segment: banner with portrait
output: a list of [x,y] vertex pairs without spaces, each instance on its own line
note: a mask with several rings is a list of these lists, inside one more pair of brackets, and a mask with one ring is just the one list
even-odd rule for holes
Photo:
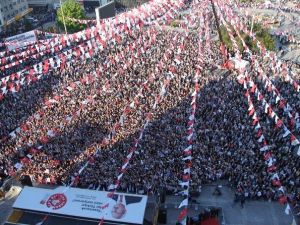
[[143,224],[144,215],[147,201],[147,196],[115,192],[113,195],[109,195],[109,192],[100,191],[65,187],[59,187],[54,190],[30,187],[25,186],[13,206],[13,208],[36,211],[57,214],[100,220],[103,216],[105,221],[110,221],[123,222],[135,224]]

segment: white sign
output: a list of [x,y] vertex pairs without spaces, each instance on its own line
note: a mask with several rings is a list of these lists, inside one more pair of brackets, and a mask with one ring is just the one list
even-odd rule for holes
[[30,31],[28,32],[27,32],[17,35],[7,38],[6,38],[5,42],[9,42],[11,43],[7,43],[6,46],[9,51],[14,50],[14,49],[26,46],[32,42],[37,41],[36,34],[35,36],[35,31]]
[[29,187],[25,186],[13,206],[15,208],[50,213],[67,215],[71,216],[95,219],[101,220],[103,216],[105,221],[111,221],[124,222],[138,224],[143,224],[144,215],[147,201],[147,196],[143,195],[138,195],[123,193],[115,193],[112,197],[108,197],[109,192],[91,190],[75,188],[59,187],[52,190],[39,188]]

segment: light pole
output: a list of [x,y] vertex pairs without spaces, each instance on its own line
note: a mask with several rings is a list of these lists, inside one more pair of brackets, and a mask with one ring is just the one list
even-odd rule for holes
[[213,1],[214,0],[210,0],[211,2],[213,12],[215,19],[217,29],[219,37],[220,42],[223,43],[223,39],[221,34],[220,27],[217,15]]
[[65,33],[68,34],[67,32],[67,28],[66,27],[64,14],[62,4],[62,0],[60,0],[60,6],[62,14],[63,21],[65,30]]

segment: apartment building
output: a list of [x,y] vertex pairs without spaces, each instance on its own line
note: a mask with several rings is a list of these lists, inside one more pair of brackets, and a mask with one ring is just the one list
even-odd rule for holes
[[19,19],[31,11],[30,10],[28,7],[28,5],[27,0],[1,0],[0,3],[0,28],[6,25],[8,25],[14,21]]

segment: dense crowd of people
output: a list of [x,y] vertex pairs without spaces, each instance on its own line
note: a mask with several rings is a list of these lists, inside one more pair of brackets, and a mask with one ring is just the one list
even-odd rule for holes
[[[113,44],[86,61],[72,61],[63,71],[53,70],[42,79],[21,89],[19,93],[7,95],[0,105],[1,118],[0,125],[1,144],[0,149],[0,177],[12,176],[17,172],[16,163],[22,162],[21,175],[30,175],[32,180],[37,183],[58,184],[71,184],[76,187],[110,191],[126,155],[139,135],[139,130],[145,122],[145,116],[151,114],[151,120],[123,177],[119,190],[123,191],[152,194],[164,186],[170,193],[179,193],[183,188],[178,184],[182,180],[183,162],[182,150],[187,146],[186,131],[190,108],[190,103],[198,61],[198,34],[191,32],[187,37],[181,29],[161,29],[157,27],[150,27],[141,32],[134,31],[131,35],[124,36],[121,44]],[[197,102],[196,119],[191,176],[193,189],[197,190],[203,185],[225,178],[241,194],[250,199],[277,200],[279,193],[271,181],[271,174],[267,172],[267,166],[257,141],[251,119],[248,115],[248,105],[243,86],[237,82],[237,71],[226,71],[218,69],[224,62],[217,42],[210,42],[204,53],[204,67],[201,72],[200,91]],[[300,162],[288,143],[282,140],[282,134],[264,113],[263,107],[255,100],[256,110],[260,118],[264,133],[271,145],[281,183],[286,189],[289,201],[299,210],[300,198]],[[277,88],[294,110],[298,113],[300,109],[299,93],[279,75],[273,76],[267,68],[270,62],[260,60],[262,64]],[[268,101],[275,102],[274,98],[265,88],[262,81],[253,70],[251,75]],[[154,109],[153,105],[165,82],[171,82],[163,92],[161,101]],[[273,107],[274,111],[288,124],[287,116],[280,107]],[[122,117],[122,126],[112,130],[115,123],[121,120],[123,109],[128,110],[126,117]],[[10,132],[20,126],[23,131],[13,138],[9,137]],[[289,129],[299,137],[299,126],[289,125]],[[46,99],[56,99],[45,110]],[[41,138],[49,135],[49,131],[57,133],[50,139]],[[299,80],[299,73],[293,78]],[[87,166],[79,173],[87,161]]]

